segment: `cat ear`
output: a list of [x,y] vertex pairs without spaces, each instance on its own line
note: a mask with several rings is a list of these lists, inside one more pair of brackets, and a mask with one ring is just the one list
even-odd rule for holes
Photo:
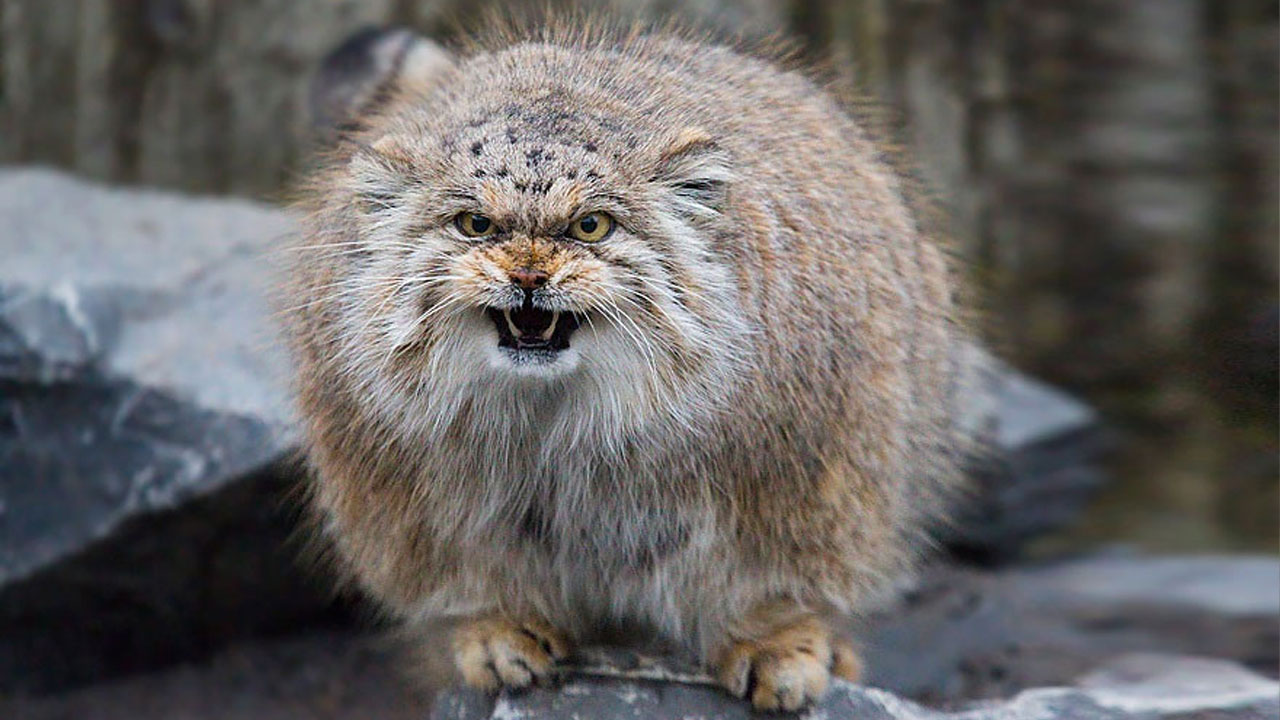
[[721,213],[727,201],[728,188],[733,176],[729,158],[708,132],[698,127],[688,127],[678,132],[659,157],[658,168],[651,181],[665,186],[675,200],[679,211],[692,219],[713,219]]
[[354,128],[354,124],[361,115],[375,110],[395,92],[421,92],[430,88],[454,63],[450,54],[436,43],[405,29],[369,29],[358,32],[329,54],[321,63],[310,84],[309,99],[312,125],[326,140],[332,140],[345,131]]
[[415,163],[411,154],[395,136],[387,135],[368,145],[356,139],[350,139],[351,155],[347,165],[349,179],[357,205],[364,214],[375,215],[395,210],[401,203],[404,195],[414,184]]

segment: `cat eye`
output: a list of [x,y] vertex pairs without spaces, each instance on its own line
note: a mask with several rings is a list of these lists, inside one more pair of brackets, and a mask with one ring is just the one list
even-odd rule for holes
[[457,215],[454,219],[454,226],[465,236],[471,238],[479,238],[491,236],[497,231],[491,220],[485,216],[474,213],[465,212]]
[[570,224],[567,233],[570,237],[579,241],[591,243],[600,241],[610,234],[614,226],[614,219],[604,212],[595,212],[583,216],[575,220]]

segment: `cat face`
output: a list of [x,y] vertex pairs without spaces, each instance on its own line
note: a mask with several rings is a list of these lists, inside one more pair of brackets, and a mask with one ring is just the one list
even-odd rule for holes
[[724,212],[732,182],[731,162],[708,133],[694,125],[669,125],[639,102],[609,94],[603,87],[567,88],[558,84],[553,63],[542,75],[504,82],[499,61],[469,71],[465,65],[428,97],[416,98],[386,117],[350,157],[342,183],[349,191],[345,225],[353,231],[342,253],[339,301],[348,368],[364,376],[380,397],[461,402],[466,392],[527,392],[535,388],[590,388],[607,403],[634,404],[678,415],[680,405],[699,402],[695,386],[731,365],[745,330],[724,246],[733,229]]

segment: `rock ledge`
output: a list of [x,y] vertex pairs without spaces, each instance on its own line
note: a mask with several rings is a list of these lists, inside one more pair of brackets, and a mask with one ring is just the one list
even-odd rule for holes
[[[1129,655],[1118,658],[1076,681],[1074,686],[1029,689],[1007,700],[989,701],[954,710],[933,710],[880,689],[836,681],[820,704],[796,716],[808,720],[855,718],[862,720],[1046,720],[1050,718],[1075,718],[1099,720],[1210,720],[1263,720],[1280,716],[1280,684],[1225,661],[1165,655]],[[439,697],[430,720],[500,720],[592,718],[663,720],[740,720],[781,715],[753,713],[746,703],[731,698],[707,682],[679,672],[656,675],[652,666],[634,668],[634,660],[623,653],[619,664],[591,665],[578,669],[557,689],[534,689],[501,695],[496,700],[468,690],[454,690]]]

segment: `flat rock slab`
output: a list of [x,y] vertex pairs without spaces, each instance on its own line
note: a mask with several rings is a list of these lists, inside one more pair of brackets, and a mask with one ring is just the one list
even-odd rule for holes
[[[289,403],[289,365],[273,327],[270,297],[275,250],[296,225],[287,211],[239,200],[189,197],[140,189],[112,189],[42,169],[0,169],[0,536],[0,688],[49,689],[90,681],[106,673],[143,670],[214,649],[220,640],[291,629],[327,612],[332,598],[291,561],[298,548],[283,545],[295,521],[290,486],[297,438]],[[1090,408],[1015,372],[973,349],[983,360],[966,420],[992,438],[995,450],[975,473],[980,491],[961,532],[946,539],[958,553],[988,561],[1012,558],[1028,539],[1070,520],[1103,478],[1095,466],[1100,425]]]

